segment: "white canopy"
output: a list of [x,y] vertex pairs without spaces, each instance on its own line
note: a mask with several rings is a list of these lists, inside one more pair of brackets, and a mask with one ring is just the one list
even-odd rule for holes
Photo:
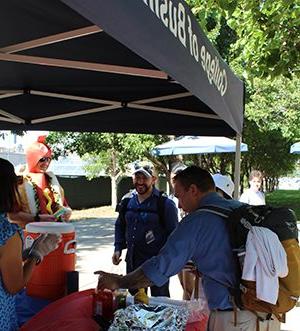
[[300,154],[300,142],[296,142],[298,143],[294,143],[290,148],[290,153],[295,154]]
[[241,136],[237,134],[236,137],[237,140],[230,139],[225,137],[203,136],[181,136],[163,144],[157,146],[150,152],[156,156],[172,155],[189,154],[194,154],[217,153],[235,152],[235,166],[234,181],[235,187],[234,194],[234,198],[238,200],[239,194],[240,166],[240,154],[243,150],[243,152],[248,151],[248,146],[241,142]]
[[[236,141],[225,137],[196,136],[181,136],[170,141],[157,146],[150,152],[154,155],[159,156],[169,155],[192,154],[218,153],[236,152]],[[244,152],[248,150],[248,146],[241,142],[241,152]]]

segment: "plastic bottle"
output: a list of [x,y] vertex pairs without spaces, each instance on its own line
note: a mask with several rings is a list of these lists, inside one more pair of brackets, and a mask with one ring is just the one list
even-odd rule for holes
[[127,289],[123,289],[119,288],[114,291],[115,306],[115,310],[119,309],[123,309],[126,308],[126,300],[128,292],[128,290]]
[[137,304],[144,304],[148,305],[149,303],[149,298],[146,293],[144,288],[140,288],[136,294],[134,296],[134,303]]
[[93,296],[93,316],[96,321],[99,325],[103,325],[103,322],[107,322],[112,320],[113,318],[113,296],[111,291],[109,290],[95,290],[95,292]]

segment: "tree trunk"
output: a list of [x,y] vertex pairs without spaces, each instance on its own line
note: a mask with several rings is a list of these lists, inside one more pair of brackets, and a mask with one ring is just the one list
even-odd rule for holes
[[117,203],[117,172],[118,174],[117,167],[117,161],[116,154],[114,150],[112,150],[112,154],[111,161],[112,159],[111,184],[111,205],[114,209],[116,207]]
[[111,206],[115,209],[117,202],[117,181],[116,176],[113,176],[112,174],[111,179]]

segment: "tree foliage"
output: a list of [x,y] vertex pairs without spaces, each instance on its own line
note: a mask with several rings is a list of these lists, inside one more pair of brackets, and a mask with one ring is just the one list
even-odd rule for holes
[[248,153],[244,153],[242,157],[242,182],[247,183],[251,169],[256,169],[262,171],[265,177],[267,191],[272,191],[278,183],[278,178],[287,174],[293,171],[295,167],[297,158],[289,152],[291,141],[288,137],[284,137],[282,131],[279,129],[270,129],[264,130],[263,128],[259,128],[257,124],[253,121],[248,121],[244,133],[245,141],[248,145]]
[[279,77],[271,81],[263,79],[255,79],[253,83],[250,99],[246,106],[246,117],[250,120],[256,122],[259,129],[264,131],[271,130],[280,130],[283,136],[292,140],[300,139],[300,79],[293,77],[293,79],[288,79],[284,77]]
[[[281,75],[290,77],[294,73],[299,74],[300,52],[300,7],[299,2],[291,0],[279,0],[275,1],[267,0],[239,0],[187,0],[196,15],[203,29],[210,33],[211,19],[215,20],[214,29],[219,29],[219,33],[220,39],[224,40],[221,36],[225,25],[221,23],[223,19],[232,31],[229,35],[236,36],[235,41],[231,43],[229,50],[230,54],[231,64],[237,62],[242,66],[244,77],[264,77],[268,76],[275,77]],[[216,41],[217,31],[214,31],[211,40]],[[223,25],[223,29],[219,28]]]
[[[84,157],[87,161],[96,162],[97,166],[88,165],[90,177],[94,177],[99,175],[99,171],[105,171],[110,174],[117,175],[126,171],[126,166],[130,163],[148,156],[150,159],[149,151],[156,145],[167,140],[167,137],[158,135],[132,134],[102,133],[89,133],[67,132],[52,132],[48,138],[49,143],[53,146],[54,154],[55,156],[62,155],[67,155],[71,153],[77,153],[79,156]],[[117,160],[117,164],[113,167],[115,157]]]
[[276,185],[279,177],[287,174],[293,171],[296,165],[297,157],[289,153],[291,144],[300,138],[300,81],[298,78],[288,79],[284,77],[278,77],[272,81],[264,79],[254,79],[249,101],[246,105],[246,119],[244,133],[245,142],[248,143],[249,151],[243,158],[243,174],[247,177],[251,169],[255,168],[264,172],[266,179],[267,189],[272,190]]
[[246,107],[243,140],[248,144],[249,152],[242,155],[242,182],[248,177],[250,170],[256,168],[261,170],[265,173],[267,180],[267,188],[272,189],[276,184],[278,177],[291,171],[295,166],[296,158],[288,153],[291,143],[300,138],[299,86],[300,40],[300,5],[293,1],[245,0],[238,1],[234,0],[188,0],[200,24],[218,50],[238,75],[244,78],[246,86]]
[[112,205],[116,205],[116,199],[117,195],[116,188],[118,182],[122,175],[126,172],[126,168],[129,163],[147,158],[152,159],[159,165],[163,165],[162,163],[150,155],[150,151],[155,145],[168,140],[166,136],[153,135],[131,134],[102,133],[52,132],[49,136],[47,141],[53,146],[54,156],[63,155],[67,155],[71,153],[76,153],[86,161],[85,169],[89,178],[98,177],[103,171],[111,177],[112,183],[112,196],[111,194]]

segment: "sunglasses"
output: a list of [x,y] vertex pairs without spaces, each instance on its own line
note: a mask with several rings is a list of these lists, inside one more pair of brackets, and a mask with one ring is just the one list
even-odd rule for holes
[[147,171],[150,175],[153,175],[153,167],[152,167],[148,165],[142,166],[138,164],[135,164],[134,167],[135,170],[141,169],[142,168]]
[[40,159],[39,162],[41,163],[46,162],[50,162],[52,160],[51,157],[44,157]]

